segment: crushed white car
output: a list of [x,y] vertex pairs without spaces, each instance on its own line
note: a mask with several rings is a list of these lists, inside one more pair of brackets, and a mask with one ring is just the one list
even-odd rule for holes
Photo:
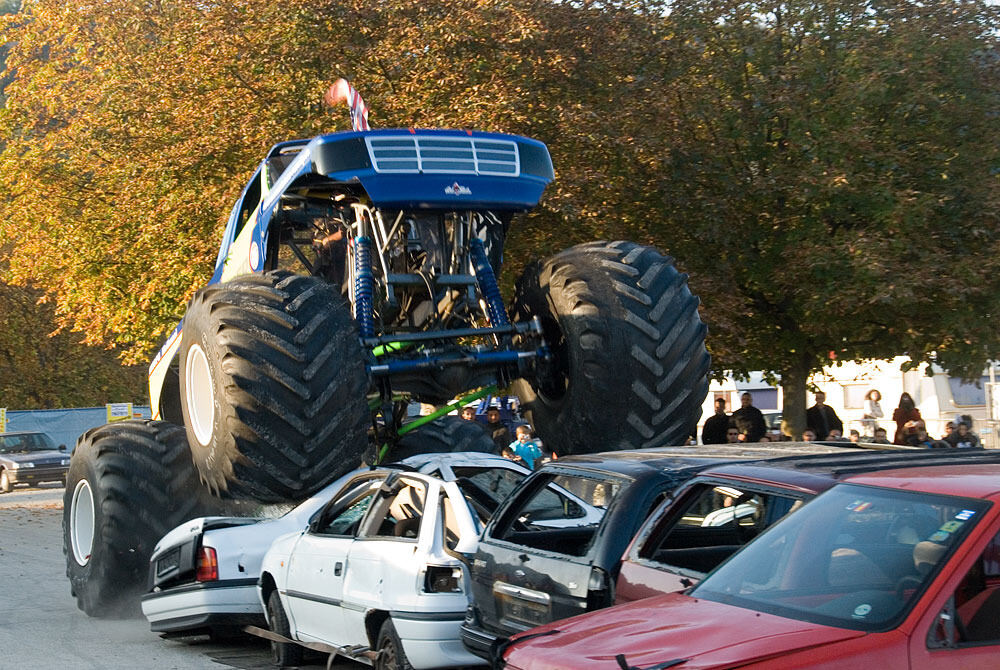
[[[287,533],[306,529],[315,513],[329,503],[347,483],[370,471],[358,470],[342,477],[282,516],[265,520],[235,517],[202,517],[182,524],[165,535],[155,547],[150,564],[151,592],[143,597],[141,605],[152,631],[174,636],[235,631],[249,625],[265,626],[266,622],[257,590],[263,556],[274,539]],[[487,516],[530,471],[509,460],[485,453],[462,452],[413,456],[378,471],[418,471],[449,481],[462,480],[479,514]]]
[[[270,630],[280,638],[271,641],[275,662],[281,667],[300,664],[304,645],[365,660],[382,669],[416,669],[479,665],[483,660],[464,649],[459,631],[469,602],[470,587],[467,566],[477,549],[479,535],[493,508],[484,513],[483,504],[492,494],[496,474],[478,478],[459,476],[449,479],[420,473],[395,470],[376,470],[356,475],[333,500],[314,516],[306,529],[277,538],[263,559],[259,584],[260,603],[265,607]],[[584,513],[587,504],[566,490],[553,488],[551,494]]]

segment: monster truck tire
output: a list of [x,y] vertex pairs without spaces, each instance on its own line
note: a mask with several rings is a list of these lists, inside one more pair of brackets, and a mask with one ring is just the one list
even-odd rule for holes
[[495,453],[496,449],[493,441],[480,424],[452,416],[443,416],[404,435],[396,446],[388,453],[387,458],[394,461],[404,459],[418,454],[468,452]]
[[149,560],[156,542],[168,531],[182,522],[199,516],[224,513],[221,504],[202,487],[192,463],[183,428],[167,422],[128,420],[91,429],[81,436],[72,455],[64,494],[63,545],[72,592],[81,610],[94,617],[127,617],[139,613],[139,596],[148,589]]
[[652,248],[627,241],[589,243],[569,248],[541,264],[528,268],[518,282],[512,308],[516,322],[540,317],[545,340],[554,356],[550,362],[540,364],[537,376],[515,381],[514,390],[521,400],[523,413],[549,448],[561,455],[599,451],[683,444],[696,427],[707,390],[710,359],[705,347],[706,328],[698,316],[698,299],[689,292],[686,275],[676,271],[671,260]]
[[183,416],[194,461],[204,482],[216,494],[248,497],[264,502],[299,501],[358,465],[365,450],[369,414],[365,395],[369,386],[357,330],[348,304],[334,286],[318,278],[278,271],[259,275],[249,275],[201,289],[190,302],[184,321],[180,353],[180,393]]

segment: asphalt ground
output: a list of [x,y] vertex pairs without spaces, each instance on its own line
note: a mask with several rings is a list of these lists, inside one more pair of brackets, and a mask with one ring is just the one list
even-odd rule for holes
[[[117,620],[91,618],[78,609],[70,591],[62,548],[62,487],[50,485],[40,489],[18,489],[0,496],[0,668],[7,670],[23,669],[96,670],[172,670],[238,668],[244,670],[260,670],[273,667],[268,644],[261,639],[249,636],[217,641],[204,636],[165,640],[150,631],[145,618]],[[331,667],[340,670],[362,670],[366,665],[338,658]],[[316,655],[303,668],[326,668],[326,658]]]

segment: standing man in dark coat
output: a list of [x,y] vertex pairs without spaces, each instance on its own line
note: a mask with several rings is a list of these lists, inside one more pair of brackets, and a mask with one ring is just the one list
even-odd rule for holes
[[825,405],[825,393],[818,390],[815,394],[815,404],[806,410],[806,414],[807,426],[812,429],[816,434],[816,439],[821,440],[826,440],[831,430],[836,429],[843,435],[843,424],[832,407]]
[[752,394],[748,392],[744,392],[741,396],[741,408],[733,412],[731,419],[742,434],[746,435],[746,442],[759,442],[761,438],[767,431],[767,426],[761,411],[752,405]]
[[511,432],[504,422],[502,422],[500,412],[497,408],[491,407],[486,411],[487,421],[485,428],[487,433],[493,440],[496,446],[496,453],[500,453],[509,445],[512,440]]
[[707,419],[703,427],[702,436],[702,443],[706,445],[711,444],[725,444],[727,441],[727,429],[731,426],[729,414],[727,415],[725,409],[726,403],[725,399],[720,397],[715,399],[715,414]]

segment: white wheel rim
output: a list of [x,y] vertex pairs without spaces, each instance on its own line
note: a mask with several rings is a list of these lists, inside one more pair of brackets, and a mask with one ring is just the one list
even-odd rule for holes
[[71,546],[74,558],[79,565],[84,566],[90,561],[93,545],[95,526],[95,516],[93,492],[86,479],[77,482],[72,499],[70,514],[70,536]]
[[214,412],[214,391],[208,359],[203,349],[197,344],[193,344],[187,352],[185,373],[186,401],[190,425],[199,443],[203,446],[209,446],[213,434]]

